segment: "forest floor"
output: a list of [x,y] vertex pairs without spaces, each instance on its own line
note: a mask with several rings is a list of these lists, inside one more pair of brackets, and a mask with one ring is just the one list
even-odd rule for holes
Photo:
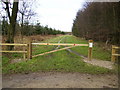
[[[11,64],[8,65],[8,61],[5,57],[2,59],[6,59],[7,61],[2,63],[5,63],[5,67],[3,67],[4,74],[3,75],[3,88],[51,88],[117,88],[118,84],[118,77],[115,68],[114,64],[110,61],[110,55],[109,51],[104,50],[99,47],[95,46],[93,49],[93,57],[92,61],[88,61],[87,58],[87,52],[88,48],[86,47],[77,47],[58,52],[40,57],[30,60],[26,62],[19,59],[17,60],[18,59],[11,60]],[[55,37],[52,39],[50,39],[44,42],[67,43],[87,43],[85,40],[79,39],[73,36],[66,35],[64,36]],[[57,49],[62,47],[63,46],[51,47],[53,46],[49,47],[51,48],[34,46],[33,49],[34,53],[32,54],[36,54],[44,52],[48,49],[48,51],[52,49]]]

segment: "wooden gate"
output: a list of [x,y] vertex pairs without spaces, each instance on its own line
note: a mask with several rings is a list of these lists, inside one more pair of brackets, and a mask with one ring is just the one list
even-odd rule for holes
[[[60,49],[54,50],[47,52],[36,55],[33,56],[31,55],[32,58],[35,57],[47,54],[59,51],[67,49],[78,46],[89,46],[88,53],[88,59],[91,60],[92,56],[93,40],[89,40],[89,44],[77,44],[63,43],[32,43],[32,45],[58,45],[56,46],[60,45],[63,46],[67,46],[69,47],[65,47]],[[31,48],[32,48],[32,47],[31,46]],[[32,53],[32,52],[31,51],[31,53]]]
[[[26,51],[0,51],[1,52],[9,52],[10,54],[10,52],[14,53],[15,52],[19,53],[23,53],[24,60],[26,58],[26,54],[27,54],[27,58],[30,59],[34,58],[35,57],[47,54],[59,51],[67,49],[78,46],[87,46],[88,47],[89,45],[88,54],[88,59],[91,60],[92,56],[92,55],[93,41],[91,40],[89,40],[89,44],[77,44],[63,43],[32,43],[30,39],[29,43],[25,44],[17,44],[13,43],[15,44],[5,43],[1,43],[0,45],[14,45],[23,46],[27,46],[26,50],[27,49]],[[63,46],[67,46],[69,47],[65,47],[60,49],[54,50],[47,52],[32,56],[32,45],[48,45],[46,46],[53,45],[58,45],[56,46],[60,45]]]

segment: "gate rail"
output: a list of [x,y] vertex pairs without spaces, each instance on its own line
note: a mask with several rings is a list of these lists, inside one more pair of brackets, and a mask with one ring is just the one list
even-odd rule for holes
[[68,46],[88,46],[88,44],[76,44],[64,43],[32,43],[32,45],[55,45]]

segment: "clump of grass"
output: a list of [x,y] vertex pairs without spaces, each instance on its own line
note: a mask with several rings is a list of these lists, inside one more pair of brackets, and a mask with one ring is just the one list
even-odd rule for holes
[[[2,56],[2,60],[5,60],[1,62],[3,63],[2,64],[3,66],[9,64],[9,58],[5,56]],[[1,57],[0,56],[0,58],[1,58]]]

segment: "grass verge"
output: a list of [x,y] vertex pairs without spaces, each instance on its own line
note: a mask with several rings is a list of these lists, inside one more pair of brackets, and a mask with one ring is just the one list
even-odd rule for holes
[[21,62],[12,64],[7,64],[7,66],[3,67],[3,73],[26,73],[40,71],[55,71],[70,72],[79,72],[84,73],[97,74],[110,73],[114,72],[114,71],[104,68],[87,64],[81,60],[82,58],[66,51],[61,51],[47,55],[42,56],[34,58],[33,59],[26,62],[26,61]]

